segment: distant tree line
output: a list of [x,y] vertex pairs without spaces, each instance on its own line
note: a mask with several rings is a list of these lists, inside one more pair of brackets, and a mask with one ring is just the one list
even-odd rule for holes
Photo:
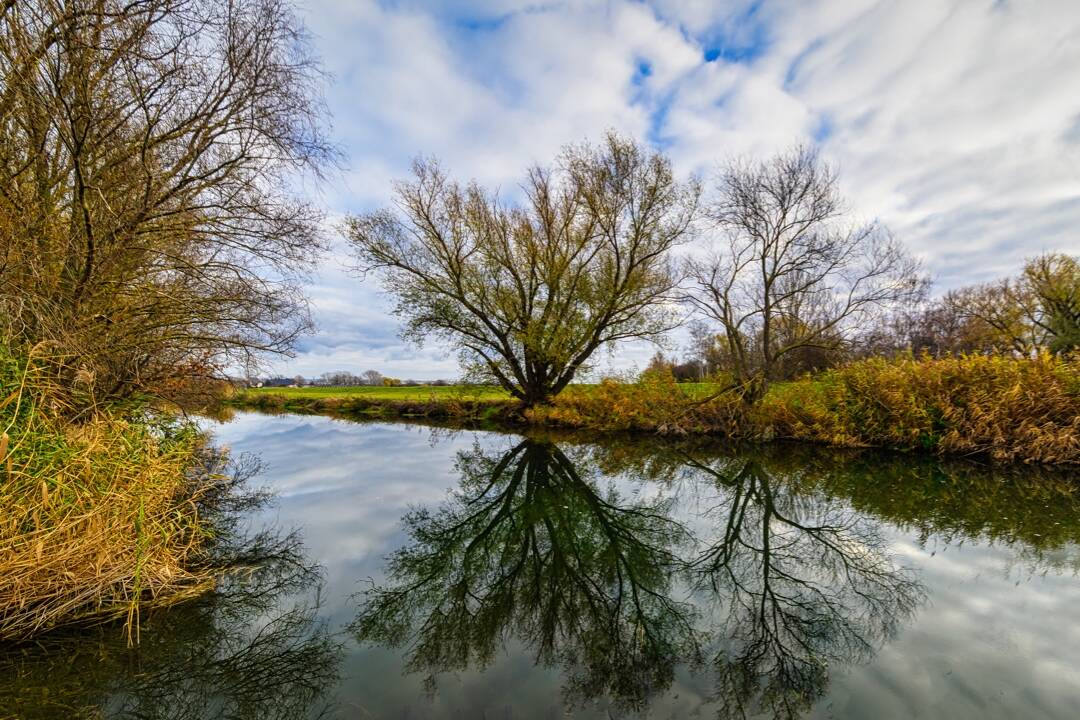
[[244,380],[244,384],[251,386],[274,387],[299,387],[312,386],[335,387],[383,387],[447,386],[454,383],[446,379],[426,380],[402,379],[386,376],[374,370],[369,370],[357,375],[349,371],[337,371],[324,373],[317,377],[309,378],[299,375],[288,377],[279,375],[267,377],[249,377]]
[[[906,354],[935,357],[966,354],[996,354],[1027,358],[1038,352],[1067,353],[1080,348],[1080,259],[1061,253],[1046,253],[1028,261],[1018,276],[954,289],[939,297],[896,307],[853,340],[837,336],[833,345],[800,349],[772,371],[773,379],[786,380],[852,360],[874,356],[895,357]],[[650,360],[645,372],[669,372],[681,382],[703,381],[732,371],[734,364],[708,323],[698,319],[689,323],[690,341],[680,359],[659,352]]]

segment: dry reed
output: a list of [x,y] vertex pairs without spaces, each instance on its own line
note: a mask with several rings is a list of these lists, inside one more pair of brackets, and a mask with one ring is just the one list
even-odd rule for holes
[[174,602],[211,588],[215,576],[201,556],[207,530],[201,520],[200,496],[216,482],[214,476],[193,471],[202,451],[202,439],[192,428],[146,417],[126,421],[101,413],[73,424],[54,411],[64,397],[49,386],[48,377],[34,364],[0,351],[0,454],[4,465],[0,485],[0,602],[0,640],[24,640],[59,625],[123,618],[131,642],[137,642],[140,609],[147,603]]

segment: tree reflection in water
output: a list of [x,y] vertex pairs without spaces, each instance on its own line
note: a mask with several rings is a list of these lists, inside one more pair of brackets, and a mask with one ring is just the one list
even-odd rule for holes
[[912,573],[896,566],[877,523],[851,510],[845,503],[817,494],[804,494],[769,475],[763,464],[754,459],[722,460],[707,464],[687,457],[687,465],[714,479],[718,494],[706,513],[719,530],[692,565],[699,586],[712,592],[720,606],[718,649],[714,659],[717,687],[716,697],[721,717],[745,717],[750,711],[767,710],[773,717],[796,718],[827,690],[830,667],[865,662],[913,614],[923,599],[923,589]]
[[673,500],[660,494],[650,500],[598,488],[597,458],[581,447],[573,458],[551,442],[525,440],[498,458],[477,449],[459,455],[460,486],[438,510],[415,509],[404,520],[412,542],[390,557],[388,583],[367,593],[354,626],[359,641],[409,647],[407,670],[426,674],[433,689],[439,673],[487,667],[511,637],[528,645],[541,664],[558,666],[564,672],[568,701],[577,703],[605,696],[624,707],[642,709],[652,695],[668,690],[680,663],[697,668],[706,656],[717,683],[716,701],[723,716],[738,716],[763,708],[780,717],[796,717],[826,690],[830,666],[865,661],[919,605],[924,593],[914,576],[894,564],[876,524],[820,494],[800,494],[752,460],[701,461],[683,454],[679,465],[698,487],[719,491],[696,523],[711,529],[694,533],[672,518]]
[[[266,532],[247,536],[239,531],[244,512],[266,499],[258,494],[234,492],[235,488],[223,488],[222,502],[231,506],[217,524],[218,559],[232,568],[214,591],[195,601],[156,611],[143,620],[140,645],[129,649],[125,635],[114,625],[47,636],[39,643],[6,649],[0,656],[0,718],[111,718],[190,720],[229,718],[236,720],[291,719],[327,716],[331,708],[325,696],[338,680],[343,645],[317,616],[318,605],[300,600],[290,604],[289,597],[306,595],[321,582],[321,571],[306,560],[299,537]],[[240,468],[244,477],[256,468]]]
[[410,644],[408,669],[427,674],[432,688],[439,673],[489,665],[504,642],[514,635],[533,650],[539,663],[564,669],[569,695],[581,699],[607,695],[629,706],[638,706],[652,693],[670,686],[676,664],[694,655],[693,608],[670,597],[672,578],[683,563],[676,550],[690,539],[683,527],[670,518],[668,500],[625,500],[612,490],[602,492],[583,464],[574,462],[554,444],[525,440],[497,459],[476,450],[459,455],[460,487],[438,511],[415,510],[404,521],[414,542],[390,557],[392,584],[371,590],[354,627],[359,639],[390,645]]

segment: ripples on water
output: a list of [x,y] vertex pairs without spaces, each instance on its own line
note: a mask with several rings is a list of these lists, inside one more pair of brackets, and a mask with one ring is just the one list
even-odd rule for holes
[[277,493],[270,507],[252,512],[239,536],[253,570],[232,576],[209,598],[144,618],[141,646],[133,651],[113,626],[55,637],[0,653],[0,717],[263,718],[325,717],[434,718],[678,717],[879,718],[1080,718],[1080,552],[1080,488],[1068,473],[786,445],[735,449],[705,441],[665,442],[649,439],[591,442],[581,436],[521,436],[386,424],[354,424],[322,418],[243,414],[213,430],[236,453],[258,453],[266,466],[257,480]]

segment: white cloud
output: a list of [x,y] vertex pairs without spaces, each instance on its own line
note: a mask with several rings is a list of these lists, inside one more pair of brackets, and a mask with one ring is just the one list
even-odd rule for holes
[[[1080,7],[1069,0],[1037,2],[859,0],[694,2],[610,0],[585,2],[369,2],[309,0],[307,19],[335,81],[327,91],[337,135],[350,156],[350,170],[322,191],[333,213],[364,211],[388,203],[392,180],[404,176],[415,154],[437,154],[452,172],[512,193],[526,165],[549,160],[562,145],[615,128],[663,145],[683,172],[707,170],[731,154],[764,154],[817,136],[827,157],[838,165],[854,210],[864,217],[879,217],[924,260],[944,288],[1012,272],[1024,257],[1046,250],[1080,250],[1074,229],[1080,220]],[[397,321],[384,315],[389,303],[371,282],[363,284],[336,269],[341,257],[331,256],[311,290],[321,332],[287,368],[311,374],[344,367],[377,367],[387,373],[430,377],[450,375],[455,362],[431,348],[414,357],[393,337]],[[625,353],[638,363],[645,350]]]

